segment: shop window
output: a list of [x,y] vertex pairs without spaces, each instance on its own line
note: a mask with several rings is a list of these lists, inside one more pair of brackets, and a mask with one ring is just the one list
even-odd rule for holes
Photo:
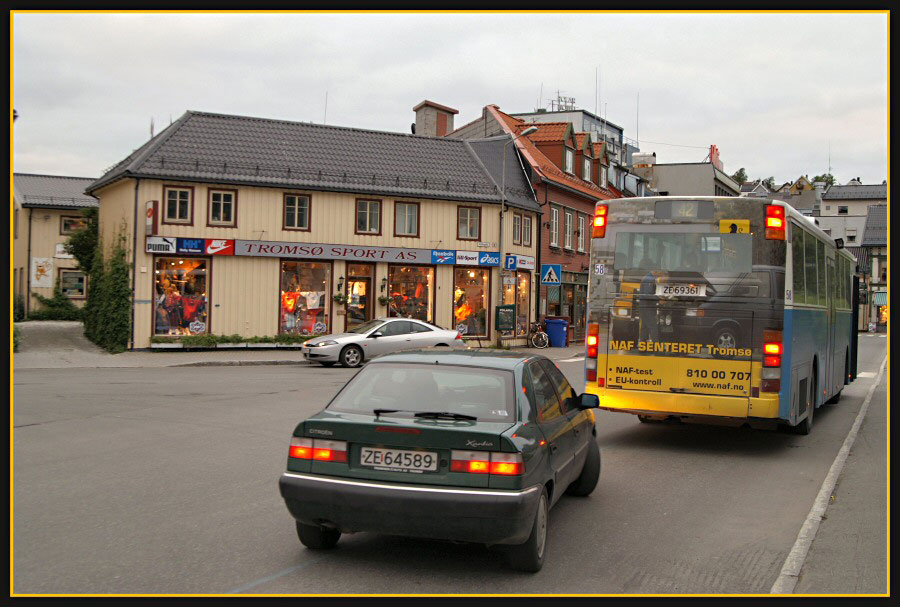
[[457,330],[464,336],[487,336],[488,294],[490,290],[490,270],[474,268],[455,268],[454,277],[454,318]]
[[237,192],[233,190],[209,190],[209,213],[208,222],[210,226],[227,227],[236,227],[236,220]]
[[60,235],[70,235],[86,226],[85,218],[72,216],[62,216],[60,219]]
[[551,207],[550,230],[550,246],[557,247],[559,246],[559,209],[557,208]]
[[414,203],[396,202],[394,206],[395,210],[395,236],[408,236],[415,237],[419,236],[419,203]]
[[513,221],[513,244],[522,244],[522,214],[514,213],[512,217]]
[[284,194],[284,229],[291,230],[310,231],[310,216],[311,206],[310,197],[306,195]]
[[356,234],[368,234],[381,235],[381,200],[356,200]]
[[86,297],[86,278],[84,272],[73,270],[60,270],[60,288],[65,296],[78,299]]
[[523,216],[522,223],[522,245],[528,247],[532,246],[532,216]]
[[193,188],[186,187],[182,188],[168,187],[164,187],[164,200],[163,223],[173,223],[192,224],[192,206]]
[[283,334],[308,335],[324,334],[329,332],[330,299],[329,295],[331,280],[331,264],[325,262],[283,261],[281,265],[281,275],[279,332]]
[[[526,271],[517,271],[513,278],[515,282],[512,284],[508,284],[504,280],[503,291],[503,304],[508,305],[512,304],[516,306],[516,323],[515,336],[522,336],[527,335],[529,326],[528,318],[529,318],[531,283],[531,273]],[[504,334],[510,335],[509,331]]]
[[155,308],[154,335],[193,335],[208,333],[208,261],[204,259],[169,257],[157,257],[155,265]]
[[480,208],[476,207],[468,207],[460,206],[458,209],[458,240],[479,240],[481,235],[480,216]]
[[433,322],[432,314],[434,298],[434,267],[428,266],[389,266],[388,295],[390,299],[388,307],[388,316],[393,317],[400,317],[411,318],[428,322]]

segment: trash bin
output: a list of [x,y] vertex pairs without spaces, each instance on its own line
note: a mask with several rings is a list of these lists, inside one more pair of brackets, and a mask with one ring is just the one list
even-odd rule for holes
[[551,348],[552,347],[567,347],[567,335],[568,321],[564,319],[546,319],[547,331]]

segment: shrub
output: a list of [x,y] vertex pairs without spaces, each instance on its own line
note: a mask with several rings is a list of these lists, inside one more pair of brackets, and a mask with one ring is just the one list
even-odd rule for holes
[[25,320],[25,300],[23,294],[19,294],[15,296],[14,303],[14,322],[20,322]]
[[18,352],[21,336],[21,331],[18,326],[14,326],[13,336],[14,338],[14,352]]
[[30,320],[82,320],[82,310],[75,305],[62,291],[58,279],[54,287],[52,298],[48,298],[38,294],[34,294],[36,299],[44,307],[33,311],[29,315]]
[[108,267],[103,275],[102,284],[102,297],[98,315],[95,320],[103,324],[99,327],[100,337],[100,345],[109,351],[114,353],[123,351],[127,347],[131,332],[131,322],[132,290],[129,278],[129,265],[127,261],[124,236],[120,236],[117,243],[112,252]]

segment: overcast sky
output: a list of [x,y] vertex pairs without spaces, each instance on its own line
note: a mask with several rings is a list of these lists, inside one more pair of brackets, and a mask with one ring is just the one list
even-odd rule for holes
[[[827,171],[830,143],[832,172],[840,184],[858,176],[866,183],[881,183],[887,176],[887,17],[883,14],[354,14],[14,14],[14,106],[20,115],[14,126],[15,171],[95,177],[149,139],[151,117],[158,132],[188,109],[350,126],[408,133],[415,104],[426,98],[458,109],[457,126],[476,118],[484,105],[494,103],[507,113],[532,111],[560,93],[574,98],[579,108],[604,113],[646,152],[656,151],[658,162],[703,162],[709,144],[717,144],[729,175],[744,166],[750,178],[774,176],[777,183]],[[595,73],[599,65],[600,99],[598,106]]]

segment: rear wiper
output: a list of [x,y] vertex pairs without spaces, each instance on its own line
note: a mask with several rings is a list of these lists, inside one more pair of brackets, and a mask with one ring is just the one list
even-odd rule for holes
[[376,416],[378,416],[382,414],[389,413],[399,412],[402,410],[397,409],[377,408],[373,410],[373,412]]
[[414,417],[420,418],[437,419],[469,420],[474,421],[478,419],[476,416],[450,412],[419,412],[414,414]]

